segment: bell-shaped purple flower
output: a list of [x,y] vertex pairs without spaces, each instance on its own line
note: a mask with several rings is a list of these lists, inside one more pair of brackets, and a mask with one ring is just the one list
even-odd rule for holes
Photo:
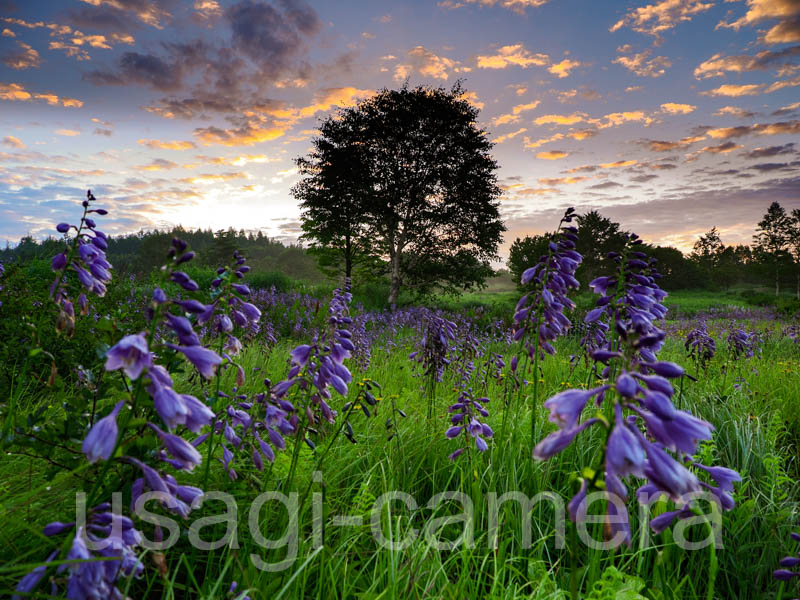
[[140,376],[143,370],[148,369],[152,365],[153,359],[152,355],[149,351],[144,333],[127,335],[108,351],[105,366],[106,371],[122,369],[130,379],[135,380]]
[[120,400],[115,406],[110,414],[96,422],[87,435],[82,444],[82,450],[91,464],[99,460],[108,460],[116,445],[118,430],[116,419],[125,402]]

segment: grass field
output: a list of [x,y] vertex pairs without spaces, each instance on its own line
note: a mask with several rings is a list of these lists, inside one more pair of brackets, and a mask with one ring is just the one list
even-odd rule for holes
[[[632,546],[593,551],[577,541],[576,526],[567,520],[563,549],[556,537],[557,514],[551,502],[538,502],[528,514],[517,501],[501,505],[496,547],[490,547],[491,518],[490,495],[518,491],[530,497],[550,491],[567,500],[576,492],[575,474],[597,462],[601,448],[601,432],[590,430],[555,458],[541,463],[530,458],[532,431],[536,441],[553,430],[542,401],[559,391],[593,382],[584,362],[570,363],[569,355],[580,354],[576,338],[561,339],[556,356],[545,359],[535,397],[530,384],[515,392],[505,379],[484,378],[477,369],[470,384],[477,395],[490,397],[488,422],[496,434],[487,452],[469,451],[453,462],[447,458],[461,443],[445,438],[447,406],[457,397],[457,373],[450,368],[429,395],[408,356],[415,348],[417,332],[412,329],[387,330],[373,342],[369,366],[363,371],[352,365],[355,381],[373,380],[382,386],[370,416],[356,409],[349,416],[357,443],[350,443],[335,425],[320,439],[314,452],[302,442],[293,453],[293,439],[262,472],[245,456],[235,457],[236,481],[231,481],[220,461],[212,461],[208,480],[202,467],[182,480],[207,490],[220,490],[236,498],[236,533],[225,541],[226,523],[208,524],[200,531],[204,540],[223,540],[220,547],[202,552],[188,543],[187,529],[197,518],[232,512],[221,501],[210,501],[184,521],[176,545],[164,553],[149,551],[141,558],[147,567],[141,579],[121,580],[120,589],[134,597],[217,598],[225,596],[232,581],[252,598],[779,598],[784,588],[770,576],[782,557],[793,552],[789,538],[798,514],[797,445],[800,433],[800,348],[782,333],[781,321],[747,322],[764,333],[763,355],[733,361],[723,341],[732,319],[723,317],[709,322],[720,349],[706,370],[696,370],[684,355],[683,338],[694,323],[685,319],[666,322],[670,336],[659,358],[684,364],[697,381],[683,380],[674,403],[715,425],[714,439],[701,445],[699,456],[741,472],[742,478],[733,495],[737,506],[722,515],[722,548],[685,551],[674,545],[670,531],[649,535],[631,499]],[[55,546],[40,533],[47,522],[74,520],[74,492],[84,486],[87,471],[69,474],[19,452],[9,452],[0,464],[2,509],[0,589],[9,590]],[[256,339],[239,356],[248,380],[236,392],[250,396],[264,390],[263,378],[278,382],[286,376],[288,352],[299,342],[288,338],[268,344]],[[264,549],[252,535],[247,515],[254,498],[266,490],[297,491],[300,503],[298,523],[289,523],[287,509],[278,501],[266,502],[254,520],[267,539],[280,539],[286,531],[297,530],[296,549]],[[667,305],[683,314],[744,305],[734,297],[689,292],[672,295]],[[25,413],[79,401],[80,391],[66,385],[32,395],[22,394]],[[464,523],[464,503],[456,500],[428,502],[443,490],[467,494],[474,508],[470,534]],[[475,359],[475,364],[494,351],[509,359],[517,348],[494,340]],[[414,498],[410,508],[400,500],[376,504],[383,494],[397,490]],[[290,558],[284,570],[269,572],[255,567],[252,555],[274,564]],[[202,397],[198,379],[177,377],[175,386]],[[502,305],[515,301],[516,291],[493,291],[488,298]],[[434,549],[427,538],[462,542],[451,549]],[[486,295],[459,298],[461,307],[484,304]],[[374,538],[378,529],[388,541],[409,542],[393,549]],[[233,372],[222,377],[221,389],[235,389]],[[427,529],[436,518],[452,515],[454,522]],[[699,540],[707,536],[702,523],[689,533]],[[343,415],[345,398],[337,398],[332,407]],[[139,527],[149,539],[155,534],[152,524]],[[652,508],[652,517],[668,508],[662,502]],[[522,534],[530,517],[531,544]],[[122,481],[120,490],[128,497],[131,481]],[[602,541],[600,525],[587,531]],[[350,389],[351,401],[361,388],[357,382]],[[425,418],[432,397],[434,419]],[[341,525],[341,516],[358,524]],[[293,455],[298,465],[290,479]]]

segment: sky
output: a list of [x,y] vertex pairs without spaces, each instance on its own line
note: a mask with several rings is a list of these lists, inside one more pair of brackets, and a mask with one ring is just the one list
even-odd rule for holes
[[689,251],[697,237],[716,225],[725,244],[750,243],[757,222],[773,200],[790,209],[800,207],[800,0],[409,0],[403,1],[193,0],[0,0],[0,242],[54,234],[54,223],[78,219],[81,200],[89,187],[108,212],[101,227],[111,235],[172,226],[260,230],[287,243],[298,239],[299,210],[289,191],[298,178],[293,159],[307,153],[319,121],[383,88],[423,85],[451,87],[461,79],[493,146],[502,191],[501,209],[507,228],[501,254],[516,237],[554,229],[564,209],[597,210],[650,241]]

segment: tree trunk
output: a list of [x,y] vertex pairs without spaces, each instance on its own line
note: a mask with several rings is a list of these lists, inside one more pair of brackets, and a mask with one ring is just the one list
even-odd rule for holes
[[776,288],[776,297],[780,296],[779,295],[779,268],[776,267],[776,282],[775,280]]
[[398,298],[401,284],[400,269],[400,262],[401,254],[398,249],[391,258],[391,276],[390,291],[388,301],[390,307],[394,308]]
[[350,236],[346,234],[345,241],[345,277],[347,280],[351,280],[352,274],[352,244]]

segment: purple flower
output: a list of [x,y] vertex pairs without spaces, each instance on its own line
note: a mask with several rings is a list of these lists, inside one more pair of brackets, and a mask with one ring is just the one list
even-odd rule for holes
[[153,424],[147,423],[157,434],[164,444],[168,452],[181,464],[183,469],[188,471],[192,471],[194,467],[202,463],[202,457],[195,447],[179,436],[164,432]]
[[69,231],[70,227],[71,226],[67,223],[62,222],[57,225],[56,228],[59,233],[65,233]]
[[217,366],[222,363],[222,358],[213,351],[202,346],[178,346],[171,344],[166,344],[171,348],[184,354],[189,361],[196,367],[203,377],[210,379],[214,376]]
[[108,351],[105,366],[105,370],[110,371],[117,370],[121,368],[130,379],[135,380],[140,376],[143,370],[147,369],[152,365],[153,359],[152,355],[148,349],[147,342],[143,333],[127,335]]
[[51,269],[54,271],[59,271],[63,270],[66,265],[67,260],[66,253],[62,253],[56,254],[53,258],[51,264]]
[[[15,591],[25,595],[23,597],[29,597],[38,585],[46,572],[49,563],[59,554],[59,550],[55,550],[50,554],[46,560],[46,564],[37,567],[21,579]],[[12,600],[21,600],[22,596],[16,594],[12,595]]]
[[110,414],[96,422],[87,435],[82,444],[82,450],[91,464],[99,460],[108,460],[116,445],[118,433],[118,428],[116,420],[118,414],[125,403],[124,401],[119,401]]

